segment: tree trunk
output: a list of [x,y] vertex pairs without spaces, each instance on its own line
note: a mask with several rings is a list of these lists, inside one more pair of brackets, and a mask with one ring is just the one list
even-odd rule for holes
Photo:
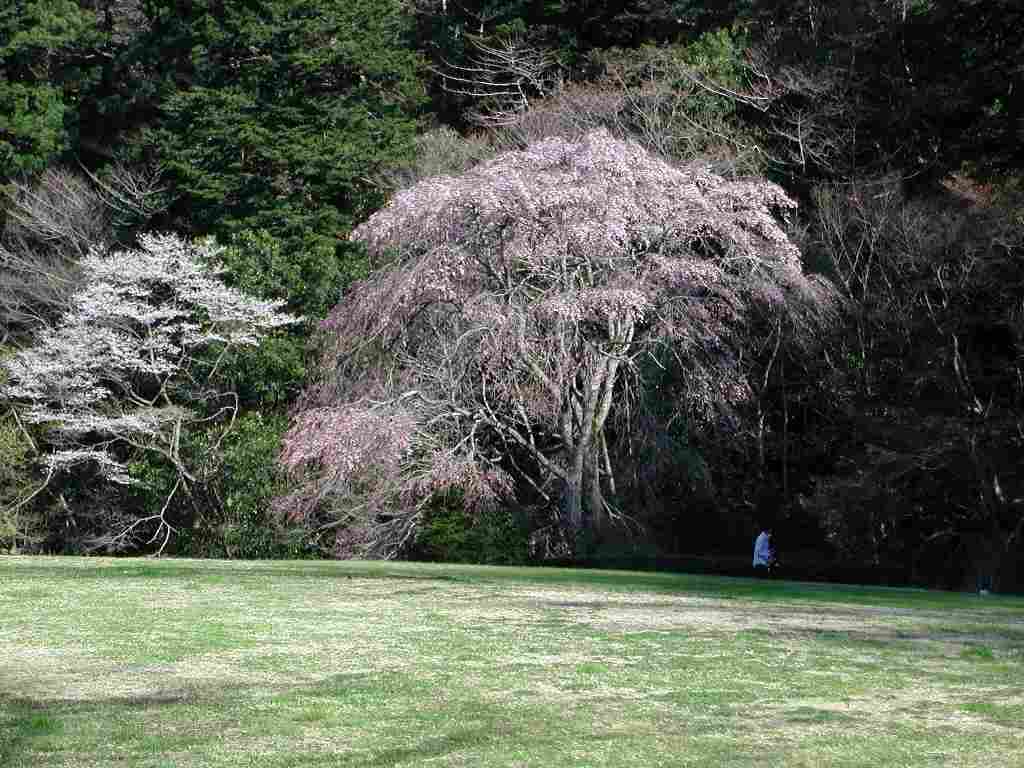
[[601,485],[600,452],[598,445],[603,441],[595,440],[587,456],[584,474],[583,500],[587,521],[594,529],[601,530],[605,518],[604,509],[604,497]]
[[589,528],[600,529],[605,521],[605,505],[601,479],[599,440],[592,440],[587,450],[578,452],[581,461],[570,466],[567,478],[563,483],[561,502],[561,517],[568,525],[575,536]]
[[582,472],[578,474],[573,473],[564,481],[561,502],[561,512],[563,520],[567,521],[574,534],[582,530],[583,526],[583,485]]
[[780,380],[782,391],[783,418],[782,425],[782,454],[781,461],[783,497],[787,505],[790,499],[789,492],[789,435],[788,424],[789,420],[788,391],[786,384],[785,367],[785,357],[780,358]]
[[[601,481],[601,466],[605,448],[603,429],[611,409],[620,358],[609,356],[600,359],[583,374],[578,396],[569,397],[563,406],[560,428],[564,453],[567,460],[562,503],[562,515],[577,535],[588,525],[600,526],[605,516],[605,504]],[[631,322],[618,329],[610,322],[609,335],[627,349],[633,337],[633,326]]]

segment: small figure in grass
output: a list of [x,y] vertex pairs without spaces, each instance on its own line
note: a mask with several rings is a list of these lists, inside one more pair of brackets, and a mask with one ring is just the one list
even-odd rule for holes
[[769,574],[775,562],[775,554],[771,544],[772,532],[772,526],[766,525],[762,529],[755,541],[753,556],[753,566],[755,574],[763,576]]

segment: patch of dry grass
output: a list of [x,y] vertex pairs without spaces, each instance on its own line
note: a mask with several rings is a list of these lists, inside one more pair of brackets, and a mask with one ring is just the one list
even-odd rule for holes
[[472,765],[476,766],[879,765],[1024,765],[1024,729],[1012,719],[1024,699],[1024,601],[879,590],[877,606],[863,590],[852,604],[841,591],[809,593],[806,586],[703,579],[696,583],[621,574],[613,584],[567,573],[560,583],[537,583],[538,573],[419,565],[300,564],[0,558],[0,764],[7,766],[107,765],[302,766]]

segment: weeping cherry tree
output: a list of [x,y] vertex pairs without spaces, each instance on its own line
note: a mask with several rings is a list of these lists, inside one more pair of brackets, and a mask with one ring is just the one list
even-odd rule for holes
[[496,157],[459,176],[429,178],[404,191],[352,233],[383,266],[351,290],[322,324],[324,348],[319,378],[307,391],[284,443],[283,464],[302,481],[296,492],[278,503],[293,518],[338,528],[343,551],[392,556],[414,537],[426,504],[444,494],[473,511],[511,502],[517,494],[544,501],[568,535],[614,520],[615,467],[608,437],[609,416],[626,403],[643,404],[644,364],[672,358],[685,364],[689,404],[708,411],[732,408],[750,398],[742,352],[756,317],[785,317],[795,336],[810,338],[833,304],[829,285],[803,273],[800,255],[775,216],[796,207],[778,186],[764,181],[728,180],[699,165],[675,168],[632,143],[595,130],[574,143],[555,137]]

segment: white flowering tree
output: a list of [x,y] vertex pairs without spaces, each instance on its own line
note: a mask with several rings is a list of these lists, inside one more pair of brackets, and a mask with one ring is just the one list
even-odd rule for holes
[[308,390],[284,446],[283,464],[306,481],[298,492],[279,503],[293,516],[343,528],[350,544],[385,555],[395,553],[413,534],[427,502],[455,488],[462,503],[476,509],[508,501],[519,489],[550,502],[564,530],[575,533],[614,518],[615,463],[608,437],[609,417],[626,406],[644,407],[643,361],[684,361],[689,404],[708,413],[746,401],[751,393],[742,359],[751,324],[759,318],[785,319],[794,337],[808,337],[831,305],[830,287],[802,272],[800,254],[774,216],[796,206],[779,187],[765,181],[730,181],[701,166],[673,167],[633,144],[597,130],[574,142],[553,138],[485,162],[461,176],[430,178],[396,195],[393,201],[352,233],[385,265],[346,296],[322,325],[326,340],[320,381]]
[[[259,301],[223,284],[217,266],[220,247],[212,241],[189,243],[174,235],[141,235],[139,248],[105,254],[93,248],[80,262],[81,284],[71,297],[68,311],[57,324],[39,333],[33,346],[2,362],[8,376],[0,395],[16,405],[25,421],[48,426],[47,481],[59,472],[90,464],[102,479],[117,484],[132,484],[126,461],[141,451],[160,455],[173,467],[178,477],[171,495],[197,481],[193,471],[181,457],[182,433],[196,422],[235,416],[235,398],[211,385],[221,355],[233,347],[255,345],[266,331],[298,320],[280,311],[282,302]],[[151,532],[149,543],[158,542],[161,553],[174,530],[165,515],[171,500],[169,496],[163,507],[112,533],[107,543],[134,543],[141,531]]]

